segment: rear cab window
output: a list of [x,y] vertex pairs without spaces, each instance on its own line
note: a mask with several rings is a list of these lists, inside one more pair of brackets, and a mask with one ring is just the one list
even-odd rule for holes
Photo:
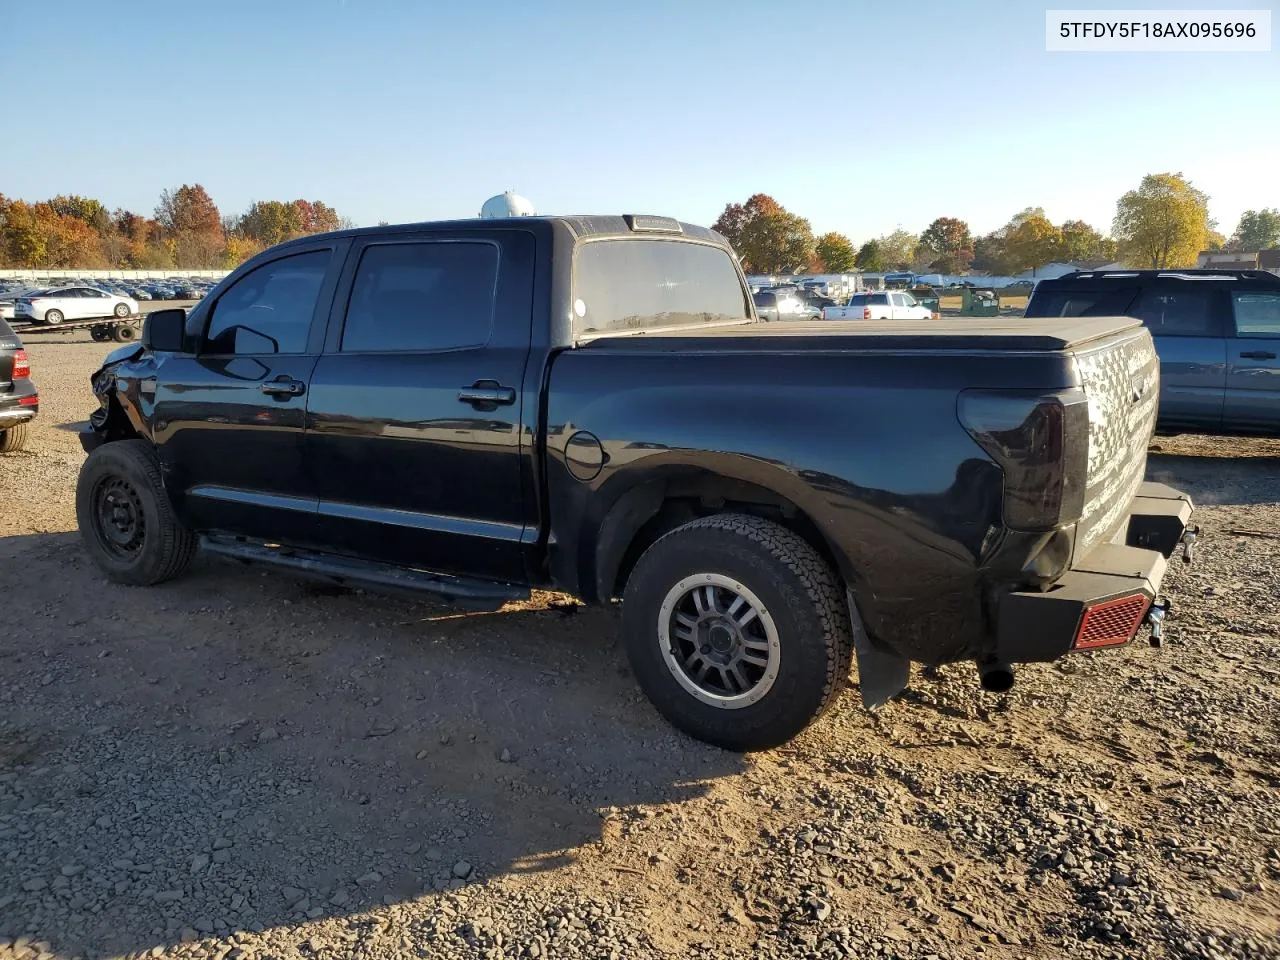
[[1086,288],[1072,287],[1050,288],[1040,285],[1035,291],[1026,311],[1026,316],[1043,318],[1054,317],[1115,316],[1131,315],[1129,309],[1139,291],[1137,286],[1111,286],[1103,288]]
[[685,327],[750,320],[747,293],[731,255],[723,247],[686,240],[629,238],[590,240],[578,244],[574,260],[575,333],[588,335],[626,332],[639,329]]

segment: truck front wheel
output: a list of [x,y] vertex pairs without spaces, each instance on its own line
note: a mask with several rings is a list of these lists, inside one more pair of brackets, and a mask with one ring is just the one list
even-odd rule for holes
[[150,445],[142,440],[124,440],[104,444],[93,451],[81,468],[76,493],[76,505],[79,530],[93,561],[112,581],[136,585],[153,585],[176,577],[189,565],[197,546],[196,537],[178,522],[163,486],[158,463]]
[[845,601],[836,575],[809,543],[783,526],[756,516],[724,514],[694,520],[661,537],[642,554],[625,587],[623,612],[625,641],[631,666],[642,689],[663,716],[691,736],[727,749],[743,751],[777,747],[797,735],[835,702],[850,668],[852,641]]

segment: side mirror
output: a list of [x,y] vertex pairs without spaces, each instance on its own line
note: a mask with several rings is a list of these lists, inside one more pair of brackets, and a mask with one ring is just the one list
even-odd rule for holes
[[158,352],[183,352],[185,344],[185,328],[187,316],[186,311],[180,308],[172,308],[149,313],[146,318],[143,330],[143,343],[148,349]]

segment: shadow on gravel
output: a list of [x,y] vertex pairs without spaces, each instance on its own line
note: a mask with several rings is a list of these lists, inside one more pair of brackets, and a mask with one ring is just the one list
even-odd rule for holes
[[190,940],[332,919],[354,926],[371,905],[405,901],[509,874],[552,870],[596,855],[608,840],[608,807],[678,803],[704,793],[710,780],[742,771],[744,760],[675,734],[641,698],[624,665],[613,612],[534,605],[507,613],[471,616],[447,607],[321,589],[259,570],[203,560],[183,580],[148,590],[109,585],[82,554],[76,534],[0,538],[7,628],[0,635],[0,938],[32,934],[62,957],[133,953]]
[[1148,456],[1147,479],[1172,485],[1191,494],[1197,506],[1218,505],[1243,505],[1280,502],[1280,457],[1253,457],[1191,456],[1151,452]]

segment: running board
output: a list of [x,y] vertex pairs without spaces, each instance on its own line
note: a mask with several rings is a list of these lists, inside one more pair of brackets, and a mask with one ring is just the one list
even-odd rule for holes
[[208,533],[199,539],[202,550],[246,563],[263,564],[291,571],[305,577],[352,587],[362,587],[377,592],[421,597],[426,594],[474,610],[495,611],[508,602],[527,599],[530,595],[529,588],[483,580],[459,578],[386,564]]

